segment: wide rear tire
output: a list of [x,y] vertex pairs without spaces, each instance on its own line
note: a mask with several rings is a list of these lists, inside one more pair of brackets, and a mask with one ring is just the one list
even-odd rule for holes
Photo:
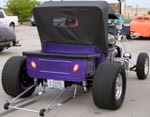
[[115,110],[121,107],[122,103],[123,103],[126,90],[126,78],[125,71],[123,67],[120,63],[116,63],[104,62],[100,64],[97,69],[94,78],[92,90],[92,94],[95,105],[100,108],[109,109]]
[[[9,60],[5,63],[2,73],[2,84],[3,88],[6,93],[7,94],[13,97],[15,97],[24,91],[34,83],[34,79],[29,77],[27,74],[26,69],[26,61],[25,57],[21,56],[15,56],[8,59]],[[31,96],[35,89],[35,87],[33,88],[22,96],[22,97],[26,97]]]

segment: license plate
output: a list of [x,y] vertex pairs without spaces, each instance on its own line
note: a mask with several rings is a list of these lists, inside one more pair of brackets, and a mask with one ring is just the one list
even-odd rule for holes
[[56,80],[50,80],[46,81],[48,82],[48,88],[55,89],[64,89],[65,88],[64,81]]

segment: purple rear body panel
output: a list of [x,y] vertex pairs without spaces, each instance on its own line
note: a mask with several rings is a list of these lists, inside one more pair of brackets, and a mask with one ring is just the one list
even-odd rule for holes
[[[42,45],[42,52],[47,53],[62,53],[67,55],[68,54],[88,54],[100,54],[100,58],[77,58],[60,57],[46,56],[41,56],[35,55],[37,56],[30,55],[26,55],[27,57],[27,72],[30,77],[34,78],[51,79],[69,81],[76,82],[80,82],[84,81],[87,76],[93,76],[95,72],[96,66],[96,64],[104,60],[105,58],[102,52],[97,48],[93,46],[81,46],[71,45],[45,44],[47,45]],[[33,62],[36,64],[36,68],[33,68],[31,65],[32,61]],[[74,71],[74,66],[76,65],[78,66],[78,70],[76,71]]]
[[93,54],[102,53],[98,47],[94,46],[77,45],[60,44],[43,44],[42,47],[42,51],[45,52],[59,53],[74,54]]
[[[80,82],[83,81],[86,75],[85,71],[86,69],[86,62],[88,61],[80,59],[76,60],[76,59],[56,58],[39,57],[27,57],[27,62],[28,68],[27,66],[27,71],[29,75],[29,76],[38,78],[51,79],[59,80],[72,81]],[[36,62],[37,67],[38,68],[34,69],[30,66],[30,64],[32,61]],[[73,66],[75,65],[78,64],[79,66],[79,70],[75,72],[73,70]]]

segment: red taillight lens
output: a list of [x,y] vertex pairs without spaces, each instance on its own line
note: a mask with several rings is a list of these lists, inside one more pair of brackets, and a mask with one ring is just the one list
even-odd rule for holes
[[32,68],[36,69],[37,66],[35,62],[34,61],[30,61],[32,62],[30,63]]
[[79,64],[75,64],[73,68],[73,72],[77,72],[79,69]]

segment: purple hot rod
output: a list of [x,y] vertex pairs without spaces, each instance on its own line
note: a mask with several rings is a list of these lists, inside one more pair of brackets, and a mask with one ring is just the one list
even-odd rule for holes
[[[138,79],[146,79],[149,69],[149,58],[147,53],[140,53],[136,65],[132,67],[129,67],[129,61],[131,57],[130,53],[122,53],[120,47],[115,44],[117,36],[113,32],[108,32],[108,19],[116,19],[115,13],[110,6],[106,2],[102,1],[78,1],[50,2],[50,1],[44,3],[37,7],[33,9],[33,14],[35,19],[41,42],[41,50],[25,52],[23,52],[23,56],[15,56],[10,58],[6,63],[3,69],[2,76],[2,85],[5,92],[9,95],[16,98],[9,102],[5,103],[4,108],[7,109],[13,108],[23,110],[35,112],[39,113],[40,116],[44,116],[47,111],[52,109],[54,102],[60,98],[71,86],[74,86],[74,96],[76,95],[77,85],[83,86],[83,91],[86,92],[92,87],[92,94],[93,100],[96,106],[100,108],[111,109],[115,110],[121,107],[124,100],[126,89],[126,71],[132,70],[137,72]],[[29,97],[40,84],[42,84],[43,89],[41,93],[45,91],[45,87],[52,88],[57,88],[63,91],[55,98],[55,100],[39,111],[37,111],[30,109],[23,109],[23,108],[14,106],[15,101],[20,97]]]

